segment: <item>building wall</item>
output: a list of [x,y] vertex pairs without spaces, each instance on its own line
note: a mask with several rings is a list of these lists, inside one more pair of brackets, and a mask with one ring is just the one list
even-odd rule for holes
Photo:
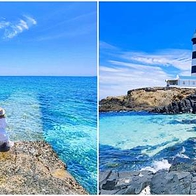
[[179,86],[185,86],[192,87],[196,87],[196,80],[186,80],[180,79],[178,83]]

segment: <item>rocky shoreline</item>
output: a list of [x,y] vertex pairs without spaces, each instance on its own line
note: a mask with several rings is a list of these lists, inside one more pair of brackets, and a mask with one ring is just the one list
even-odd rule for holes
[[100,104],[99,108],[100,112],[104,112],[117,111],[115,112],[124,111],[144,111],[160,113],[177,113],[190,112],[192,111],[196,112],[196,104],[195,106],[196,98],[196,89],[168,87],[169,88],[163,87],[157,87],[153,88],[143,88],[131,90],[127,92],[127,95],[114,97],[108,97],[104,99],[103,99],[99,102]]
[[[151,171],[146,170],[140,171],[136,171],[128,172],[130,171],[122,172],[117,172],[112,170],[104,172],[100,172],[100,190],[99,194],[108,195],[114,194],[118,195],[131,194],[141,194],[145,195],[156,194],[162,195],[160,194],[196,194],[196,171],[191,169],[189,164],[190,170],[186,171],[166,170],[160,170],[154,173]],[[196,165],[193,166],[196,167]]]
[[169,104],[170,105],[164,106],[155,107],[151,112],[158,113],[168,114],[172,114],[189,113],[194,113],[195,115],[196,111],[196,94],[191,94],[193,95],[188,96],[185,98],[179,101],[174,101]]
[[[184,158],[178,157],[170,160],[170,168],[154,171],[146,169],[138,171],[120,171],[112,169],[110,170],[100,172],[99,187],[99,194],[108,194],[106,195],[115,194],[119,195],[128,194],[143,194],[147,195],[154,194],[196,194],[196,163],[195,158],[189,158],[185,156]],[[128,91],[126,96],[108,97],[100,101],[100,106],[99,108],[100,112],[111,112],[130,111],[145,111],[155,113],[169,114],[192,113],[196,114],[196,89],[184,88],[176,88],[172,87],[166,88],[142,88]],[[196,138],[189,138],[188,141],[193,144],[189,147],[191,152],[191,149],[194,156],[195,152],[195,148]],[[191,120],[187,119],[185,123],[196,123],[196,120]]]
[[[114,194],[118,195],[131,194],[146,194],[144,195],[157,194],[161,195],[164,194],[196,194],[196,161],[194,155],[196,151],[195,147],[196,145],[196,137],[193,137],[178,145],[170,147],[170,150],[174,149],[178,150],[174,154],[166,159],[164,157],[160,160],[154,159],[152,166],[146,166],[138,171],[122,170],[119,171],[117,166],[100,172],[99,177],[99,194],[108,194],[106,195]],[[183,151],[180,149],[184,149]]]
[[[194,155],[196,151],[196,137],[188,139],[182,143],[174,146],[171,146],[169,151],[173,151],[176,153],[171,153],[167,158],[167,159],[163,156],[156,156],[152,165],[143,167],[143,169],[133,171],[127,170],[118,170],[118,166],[112,166],[108,169],[100,172],[99,177],[99,194],[104,195],[109,195],[113,194],[120,195],[129,194],[133,194],[152,195],[157,194],[161,195],[166,194],[196,194],[196,163]],[[158,161],[156,157],[159,157],[159,158]],[[135,161],[133,164],[137,164]],[[162,157],[160,161],[160,157]]]
[[10,151],[4,153],[0,153],[0,194],[48,194],[77,195],[88,194],[75,180],[68,172],[64,163],[60,160],[56,154],[52,149],[50,145],[43,141],[37,141],[35,142],[16,142]]

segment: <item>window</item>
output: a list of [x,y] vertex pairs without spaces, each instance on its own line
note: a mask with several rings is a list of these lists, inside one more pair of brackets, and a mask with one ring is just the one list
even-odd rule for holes
[[196,66],[192,66],[191,74],[192,73],[196,73]]
[[192,84],[195,85],[195,81],[193,81]]
[[185,85],[185,81],[183,81],[183,85]]

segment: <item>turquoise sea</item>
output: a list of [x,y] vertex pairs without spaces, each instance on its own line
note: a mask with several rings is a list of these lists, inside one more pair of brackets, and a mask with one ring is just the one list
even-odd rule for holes
[[5,108],[7,114],[8,130],[11,140],[16,141],[26,141],[45,140],[51,145],[62,161],[66,163],[69,171],[84,188],[92,194],[96,194],[97,180],[97,162],[96,136],[97,112],[97,77],[0,77],[0,106]]
[[109,113],[100,113],[100,170],[103,171],[110,169],[121,171],[134,171],[148,168],[153,171],[156,171],[163,168],[169,168],[171,164],[175,164],[177,162],[184,162],[189,163],[195,160],[196,154],[196,114],[190,114],[168,115],[156,114],[152,114],[144,112],[109,112]]

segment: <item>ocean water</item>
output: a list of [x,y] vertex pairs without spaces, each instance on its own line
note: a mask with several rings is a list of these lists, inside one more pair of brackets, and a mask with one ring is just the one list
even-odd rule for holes
[[195,160],[196,156],[196,114],[190,114],[168,115],[156,114],[152,114],[144,112],[122,112],[120,113],[114,112],[108,113],[100,113],[100,170],[103,171],[110,169],[121,171],[126,170],[134,171],[135,170],[139,170],[147,168],[158,170],[162,168],[169,168],[173,162],[189,162]]
[[97,105],[97,86],[96,77],[0,77],[0,106],[5,108],[7,114],[8,130],[11,140],[16,141],[28,141],[45,140],[51,145],[62,161],[66,163],[68,170],[84,188],[92,194],[96,194],[97,179],[97,170],[96,155],[97,151],[96,146]]

